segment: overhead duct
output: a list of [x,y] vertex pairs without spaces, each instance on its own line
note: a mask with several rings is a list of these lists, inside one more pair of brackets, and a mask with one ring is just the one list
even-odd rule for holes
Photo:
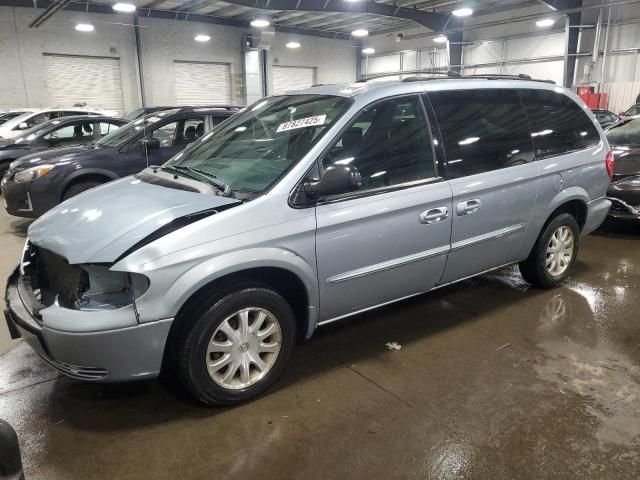
[[260,49],[269,50],[273,43],[275,36],[275,29],[271,28],[269,29],[251,30],[250,33],[246,34],[244,44],[245,48],[250,49]]

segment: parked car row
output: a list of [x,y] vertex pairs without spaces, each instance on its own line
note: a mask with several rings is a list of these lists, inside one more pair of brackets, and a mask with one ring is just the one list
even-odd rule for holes
[[[238,111],[239,107],[191,107],[164,109],[147,114],[129,123],[125,120],[108,117],[71,117],[47,122],[26,131],[12,143],[0,147],[0,165],[9,165],[1,183],[6,209],[12,215],[36,218],[61,202],[90,188],[124,176],[135,174],[150,165],[161,165],[189,144],[209,132],[217,125]],[[18,158],[9,163],[8,158]]]
[[145,170],[78,195],[49,211],[30,226],[21,264],[10,276],[6,293],[10,331],[23,337],[50,364],[72,378],[106,382],[156,377],[162,369],[175,375],[199,401],[228,406],[263,393],[281,375],[297,339],[310,338],[317,327],[509,264],[518,264],[525,280],[542,288],[562,284],[574,267],[582,238],[600,226],[612,203],[604,197],[617,169],[605,135],[583,103],[569,91],[544,82],[489,76],[468,78],[326,86],[266,98],[243,110],[166,162],[161,149],[185,145],[187,137],[213,125],[217,111],[202,111],[203,117],[194,122],[195,109],[150,113],[85,148],[27,157],[11,167],[4,185],[8,197],[19,199],[11,208],[25,208],[24,198],[41,198],[46,209],[60,201],[69,164],[80,171],[103,154],[113,164],[125,164],[118,176]]

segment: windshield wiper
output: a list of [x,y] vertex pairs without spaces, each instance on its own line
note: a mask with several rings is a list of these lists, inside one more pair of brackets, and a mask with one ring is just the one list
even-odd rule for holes
[[223,196],[229,196],[231,192],[230,186],[224,182],[216,178],[216,176],[205,171],[194,167],[186,166],[181,166],[171,165],[160,167],[163,169],[167,169],[176,171],[180,172],[187,171],[193,175],[202,179],[205,179],[206,182],[214,186],[223,192]]

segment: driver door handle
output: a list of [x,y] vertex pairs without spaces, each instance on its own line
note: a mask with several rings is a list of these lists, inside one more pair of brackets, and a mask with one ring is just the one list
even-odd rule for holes
[[467,201],[461,202],[456,205],[456,213],[460,216],[473,214],[477,212],[481,209],[481,199],[473,199]]
[[420,223],[425,224],[431,224],[439,222],[445,220],[448,216],[448,207],[444,207],[434,208],[420,213],[419,218]]

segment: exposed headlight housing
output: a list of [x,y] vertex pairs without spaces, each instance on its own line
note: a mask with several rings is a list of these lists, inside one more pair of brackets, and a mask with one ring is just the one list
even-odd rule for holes
[[14,180],[17,182],[28,182],[45,175],[53,169],[55,165],[43,165],[29,168],[18,172],[14,175]]
[[145,293],[149,286],[149,279],[141,274],[109,270],[109,266],[101,265],[86,264],[80,266],[87,274],[82,286],[77,290],[77,298],[73,307],[80,310],[112,310],[133,304],[135,300]]

